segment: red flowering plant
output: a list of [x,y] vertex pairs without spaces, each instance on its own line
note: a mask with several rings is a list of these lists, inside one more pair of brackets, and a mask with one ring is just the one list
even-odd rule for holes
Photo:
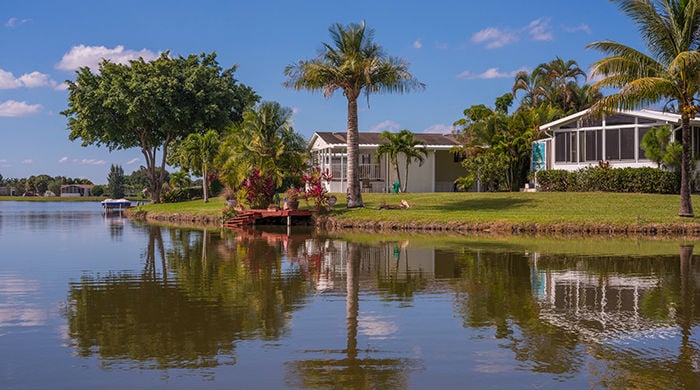
[[330,206],[328,202],[329,198],[328,192],[324,183],[332,180],[332,176],[327,168],[323,173],[320,168],[316,168],[302,175],[302,183],[305,187],[304,198],[308,203],[310,199],[312,200],[316,211],[320,212],[328,210]]
[[266,175],[262,175],[258,169],[254,169],[249,177],[243,181],[242,189],[245,190],[246,196],[245,200],[249,207],[255,209],[265,209],[272,201],[275,191],[275,186],[272,178]]

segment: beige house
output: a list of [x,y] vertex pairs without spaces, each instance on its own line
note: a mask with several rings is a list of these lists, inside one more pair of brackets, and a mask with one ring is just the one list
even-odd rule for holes
[[[466,170],[462,167],[460,158],[450,151],[459,144],[451,135],[431,134],[414,134],[416,140],[425,142],[427,156],[422,166],[415,161],[410,164],[407,191],[412,193],[425,192],[450,192],[455,191],[454,181],[458,178],[466,175]],[[333,178],[327,185],[329,192],[345,192],[347,188],[346,170],[347,166],[347,145],[345,132],[315,132],[309,143],[313,166],[331,172]],[[380,144],[388,142],[380,133],[359,132],[359,175],[363,192],[391,192],[393,183],[397,180],[395,170],[385,156],[377,160],[376,152]],[[405,180],[405,159],[400,155],[399,162],[402,184]]]

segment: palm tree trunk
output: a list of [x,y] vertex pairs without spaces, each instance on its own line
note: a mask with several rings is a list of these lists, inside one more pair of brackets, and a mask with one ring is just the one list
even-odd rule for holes
[[689,181],[691,159],[690,156],[691,151],[690,146],[690,119],[684,114],[682,117],[682,156],[681,171],[680,206],[679,217],[694,217],[694,215],[691,201],[690,180]]
[[397,181],[399,184],[399,190],[401,187],[402,182],[400,176],[400,170],[398,162],[398,157],[396,157],[395,162],[395,169],[396,171]]
[[357,100],[357,96],[352,96],[348,93],[347,97],[348,101],[347,132],[347,178],[348,182],[347,187],[347,208],[355,208],[364,206],[361,195],[360,181],[357,169],[359,165],[359,136],[358,123]]
[[409,156],[406,156],[405,171],[405,178],[403,186],[402,192],[407,192],[408,173],[408,172],[410,161],[408,157]]
[[208,174],[206,165],[204,165],[202,170],[203,176],[203,180],[202,184],[203,188],[203,200],[206,204],[208,201],[208,186],[207,182]]

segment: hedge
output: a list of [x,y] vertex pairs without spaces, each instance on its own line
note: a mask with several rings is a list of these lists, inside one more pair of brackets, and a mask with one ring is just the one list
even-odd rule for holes
[[537,172],[537,183],[541,191],[558,192],[585,192],[594,191],[628,193],[680,194],[680,173],[667,171],[656,168],[647,167],[641,168],[617,168],[613,169],[597,167],[587,167],[575,171],[555,170],[546,170]]

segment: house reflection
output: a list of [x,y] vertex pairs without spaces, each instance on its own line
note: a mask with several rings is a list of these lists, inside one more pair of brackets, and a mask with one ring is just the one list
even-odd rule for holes
[[692,312],[697,313],[690,302],[683,302],[679,289],[683,278],[692,280],[695,296],[699,290],[700,268],[696,263],[689,274],[681,275],[678,269],[678,256],[669,256],[666,263],[654,258],[656,266],[663,270],[646,270],[642,273],[633,271],[650,266],[641,259],[595,259],[600,263],[597,270],[594,262],[580,262],[586,265],[559,269],[556,264],[557,260],[534,253],[530,261],[532,293],[540,307],[539,318],[557,327],[579,334],[589,341],[619,341],[626,338],[666,338],[679,334],[680,313],[676,310],[689,304],[693,307]]

